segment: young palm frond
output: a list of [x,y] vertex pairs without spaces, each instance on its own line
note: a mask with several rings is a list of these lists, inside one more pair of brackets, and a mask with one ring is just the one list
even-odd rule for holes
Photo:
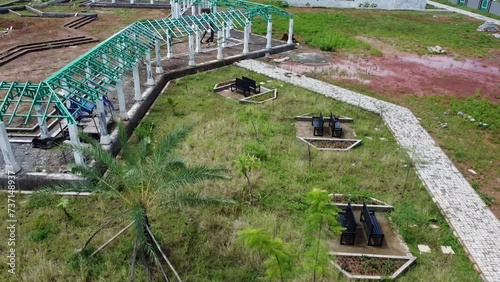
[[160,160],[165,160],[173,150],[177,148],[187,137],[191,127],[182,127],[175,129],[171,132],[156,145],[154,157]]

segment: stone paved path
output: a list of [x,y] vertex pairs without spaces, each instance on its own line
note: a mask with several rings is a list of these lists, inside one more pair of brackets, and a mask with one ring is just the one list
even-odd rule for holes
[[457,13],[458,13],[484,21],[491,21],[495,23],[496,25],[500,25],[500,20],[498,20],[482,15],[471,12],[458,8],[457,8],[443,4],[427,0],[427,4],[431,5],[437,8],[443,9]]
[[381,115],[384,121],[393,133],[396,139],[401,146],[409,151],[415,165],[417,173],[435,202],[439,207],[472,261],[476,269],[485,281],[500,282],[500,222],[489,209],[475,191],[423,127],[419,124],[418,120],[409,109],[367,96],[307,77],[298,75],[265,63],[253,60],[246,60],[236,64],[236,65],[281,81],[319,93],[326,96],[364,109]]

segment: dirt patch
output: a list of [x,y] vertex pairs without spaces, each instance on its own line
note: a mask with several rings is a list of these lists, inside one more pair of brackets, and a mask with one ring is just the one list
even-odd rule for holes
[[[79,29],[74,29],[63,27],[63,25],[74,20],[76,18],[39,18],[35,17],[11,18],[0,18],[0,27],[13,27],[12,32],[1,39],[0,43],[0,52],[16,45],[52,40],[61,39],[77,36],[90,36],[102,40],[106,39],[132,22],[144,19],[165,17],[168,12],[162,9],[128,9],[126,18],[123,16],[121,10],[103,9],[92,9],[92,12],[98,14],[98,19]],[[0,67],[0,73],[2,73],[0,80],[7,81],[17,81],[24,82],[28,81],[37,83],[47,78],[53,73],[77,58],[99,43],[99,42],[26,54]]]
[[362,275],[383,276],[387,276],[391,275],[407,262],[407,260],[400,259],[371,257],[363,256],[359,257],[355,256],[340,256],[336,258],[336,263],[343,269],[353,275]]
[[358,224],[357,225],[354,245],[340,245],[340,237],[336,240],[331,240],[327,242],[331,251],[341,253],[357,253],[377,255],[383,255],[406,256],[409,252],[405,244],[397,233],[397,232],[392,229],[389,221],[387,218],[385,213],[381,212],[376,212],[376,216],[384,234],[384,238],[382,246],[369,246],[367,237],[365,235],[363,223],[359,222],[360,214],[360,210],[354,210],[354,214]]
[[416,94],[421,96],[428,95],[449,95],[463,97],[479,93],[494,103],[500,102],[500,52],[491,52],[491,58],[461,58],[450,55],[428,55],[420,56],[398,51],[391,45],[377,40],[357,37],[362,40],[382,51],[384,55],[380,56],[374,56],[347,54],[340,54],[311,50],[306,47],[278,56],[282,57],[288,56],[292,59],[278,65],[282,68],[301,74],[319,74],[349,84],[356,84],[363,83],[371,91],[392,96],[396,96]]
[[356,141],[333,140],[321,140],[307,139],[307,141],[317,148],[332,149],[346,149],[356,143]]
[[[312,125],[311,126],[311,121],[296,121],[296,136],[306,138],[314,138],[321,137],[330,138],[332,135],[331,129],[328,126],[328,121],[325,121],[324,128],[323,136],[314,136],[314,129]],[[343,123],[342,121],[341,125],[342,129],[342,133],[341,138],[344,139],[356,139],[355,131],[351,128],[349,123]]]

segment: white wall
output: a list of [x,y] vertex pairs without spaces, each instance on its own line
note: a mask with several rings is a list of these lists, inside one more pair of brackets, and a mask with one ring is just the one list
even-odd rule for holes
[[369,5],[376,4],[376,9],[425,9],[426,4],[427,0],[286,0],[291,6],[304,7],[324,7],[347,8],[359,8],[360,5],[364,5],[366,3],[371,4]]

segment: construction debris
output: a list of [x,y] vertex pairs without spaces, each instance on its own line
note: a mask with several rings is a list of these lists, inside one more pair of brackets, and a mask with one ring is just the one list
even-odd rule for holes
[[499,30],[497,26],[496,26],[494,22],[490,21],[486,21],[486,22],[479,26],[477,30],[477,31],[482,32],[498,32]]
[[13,28],[12,26],[9,28],[7,28],[1,31],[0,32],[0,36],[8,35],[12,30]]

